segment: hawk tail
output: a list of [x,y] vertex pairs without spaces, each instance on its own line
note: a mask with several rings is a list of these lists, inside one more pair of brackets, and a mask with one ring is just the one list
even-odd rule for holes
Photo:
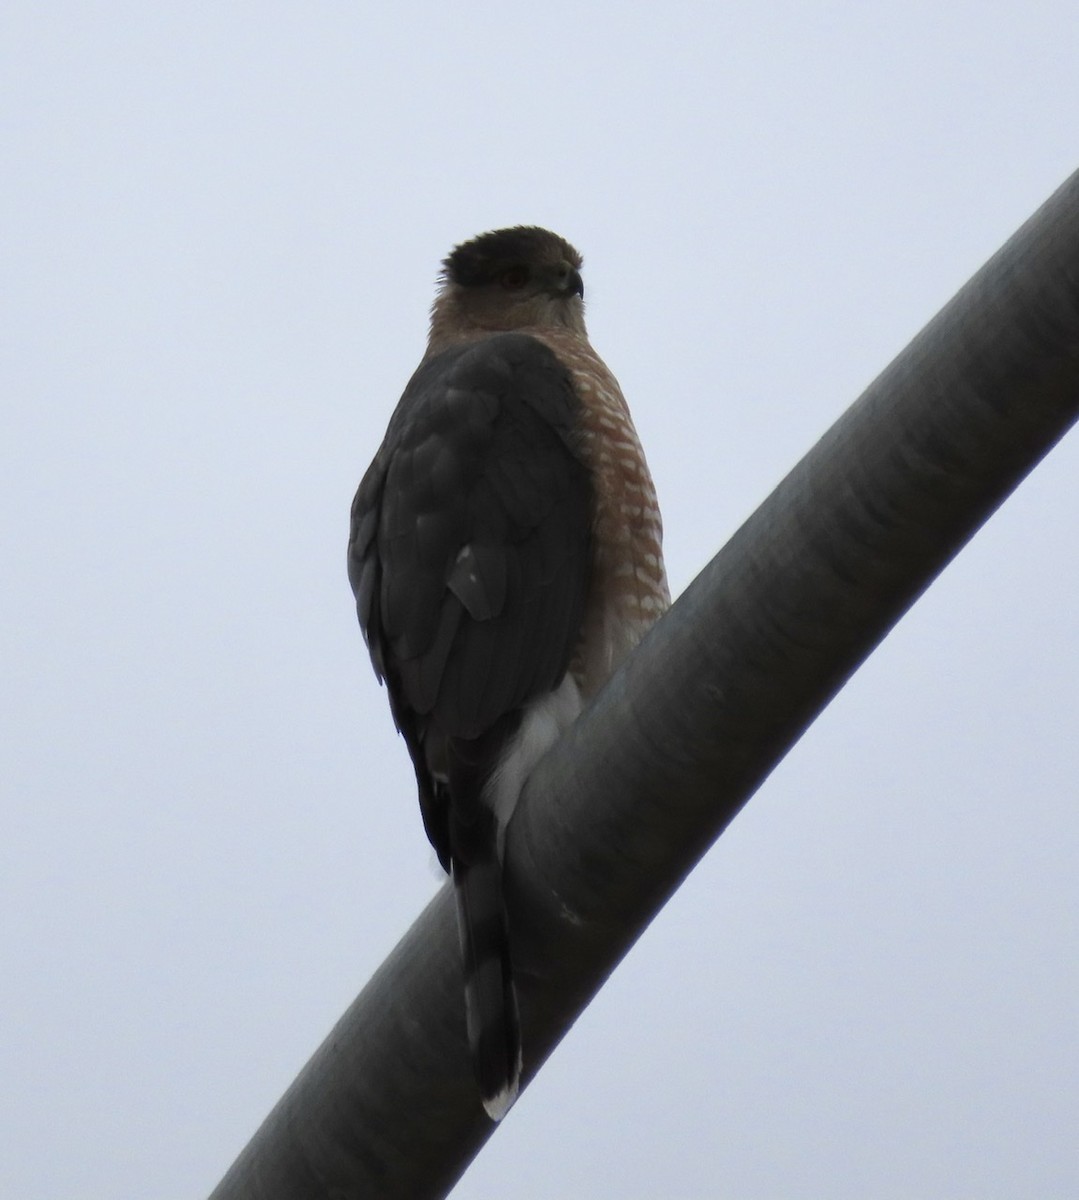
[[466,1019],[471,1057],[484,1108],[493,1121],[500,1121],[517,1097],[522,1066],[521,1038],[517,998],[513,981],[507,917],[502,893],[501,864],[492,846],[492,855],[471,863],[453,862],[453,877],[464,968]]

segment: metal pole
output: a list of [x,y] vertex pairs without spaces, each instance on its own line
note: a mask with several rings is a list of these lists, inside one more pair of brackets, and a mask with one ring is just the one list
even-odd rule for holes
[[[957,551],[1079,416],[1079,172],[1046,203],[940,313],[806,456],[716,557],[531,778],[507,837],[507,881],[524,1030],[526,1078],[534,1073],[664,902],[837,690]],[[336,1026],[215,1190],[211,1200],[307,1200],[444,1196],[493,1130],[477,1099],[467,1063],[457,943],[450,894],[440,891]]]

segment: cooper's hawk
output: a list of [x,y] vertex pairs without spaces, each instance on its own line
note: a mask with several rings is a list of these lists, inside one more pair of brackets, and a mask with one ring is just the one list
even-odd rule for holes
[[516,227],[482,235],[458,247],[445,259],[425,356],[407,386],[353,504],[348,563],[360,621],[376,673],[387,685],[392,713],[414,763],[425,830],[455,886],[463,959],[468,1038],[484,1107],[499,1120],[516,1097],[521,1067],[521,1041],[501,880],[504,833],[527,775],[669,603],[661,546],[661,522],[652,480],[619,385],[586,338],[580,254],[559,236],[538,227]]

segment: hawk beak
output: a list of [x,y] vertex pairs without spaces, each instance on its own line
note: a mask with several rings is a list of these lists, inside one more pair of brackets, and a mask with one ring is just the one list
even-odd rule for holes
[[567,297],[575,294],[583,299],[584,293],[583,281],[579,271],[568,262],[563,261],[558,267],[556,279],[556,289],[558,295]]

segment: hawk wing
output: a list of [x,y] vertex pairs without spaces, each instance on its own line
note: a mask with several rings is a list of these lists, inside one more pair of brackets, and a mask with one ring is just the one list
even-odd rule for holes
[[500,334],[452,348],[421,364],[392,416],[383,444],[362,481],[353,504],[348,563],[360,621],[377,675],[386,682],[396,723],[405,737],[417,769],[426,829],[445,866],[450,855],[445,820],[437,811],[432,765],[439,760],[438,740],[477,742],[531,699],[555,689],[567,670],[581,628],[591,559],[593,499],[590,475],[582,459],[577,434],[580,405],[569,374],[546,345],[524,334]]

